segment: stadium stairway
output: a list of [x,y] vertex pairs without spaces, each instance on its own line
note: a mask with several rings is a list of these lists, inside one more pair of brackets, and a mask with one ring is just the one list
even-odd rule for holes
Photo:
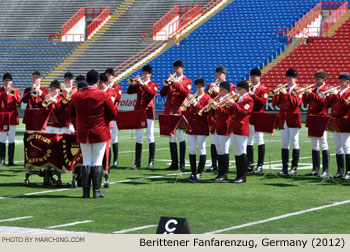
[[263,75],[261,80],[262,84],[270,87],[274,87],[279,84],[285,82],[285,73],[290,66],[298,71],[298,83],[303,86],[314,83],[314,76],[315,72],[322,69],[327,73],[327,81],[328,85],[333,86],[338,85],[338,77],[341,72],[350,72],[350,54],[349,56],[350,45],[348,42],[350,38],[350,15],[348,13],[334,25],[338,27],[336,31],[331,31],[328,35],[334,32],[334,36],[310,37],[307,39],[306,43],[299,46]]
[[50,73],[44,80],[46,84],[56,78],[62,80],[65,71],[70,71],[75,75],[84,74],[89,70],[93,68],[100,72],[104,72],[107,67],[115,67],[150,45],[154,41],[148,40],[143,40],[142,31],[150,30],[154,24],[172,8],[177,5],[190,5],[199,4],[204,5],[211,0],[199,0],[195,1],[185,0],[131,0],[124,3],[132,2],[128,8],[124,7],[124,12],[119,16],[118,21],[112,20],[99,30],[92,39],[85,42],[54,70],[55,72]]

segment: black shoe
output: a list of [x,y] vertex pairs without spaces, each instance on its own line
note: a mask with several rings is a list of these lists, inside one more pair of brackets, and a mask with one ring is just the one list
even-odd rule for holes
[[208,172],[217,171],[218,170],[216,166],[214,167],[213,165],[207,169],[206,168],[206,172]]
[[293,168],[292,168],[288,174],[289,176],[293,176],[297,174],[297,169]]
[[190,180],[197,180],[197,179],[196,175],[192,174],[191,173],[190,177],[187,178]]
[[129,168],[134,169],[140,168],[140,164],[135,164],[137,163],[134,164]]
[[350,171],[348,171],[345,176],[344,179],[346,180],[350,180]]
[[238,184],[241,183],[245,183],[246,182],[246,178],[237,178],[234,180],[230,182]]
[[320,178],[325,178],[329,175],[328,172],[329,171],[324,171],[320,176]]
[[253,172],[254,170],[254,164],[248,164],[247,171],[248,172]]
[[15,143],[9,143],[8,148],[8,165],[11,166],[17,166],[14,162],[14,157],[15,147]]
[[260,173],[264,172],[263,171],[263,167],[261,166],[257,166],[255,170],[254,171],[255,174]]
[[282,170],[277,174],[282,175],[288,175],[288,172],[284,170]]
[[186,143],[187,142],[183,141],[179,143],[179,147],[180,151],[179,149],[180,157],[180,169],[181,171],[185,171],[185,159],[186,147]]
[[147,169],[151,170],[154,169],[154,161],[152,160],[150,160],[148,164]]
[[332,177],[335,178],[342,178],[345,176],[343,174],[337,173]]
[[221,182],[227,180],[227,175],[218,175],[217,177],[212,180],[216,182]]
[[201,173],[197,173],[196,176],[197,180],[201,180],[202,178],[202,174]]
[[180,163],[180,167],[179,167],[182,172],[185,171],[185,163]]
[[313,170],[312,172],[305,174],[305,176],[318,176],[319,174],[319,173]]

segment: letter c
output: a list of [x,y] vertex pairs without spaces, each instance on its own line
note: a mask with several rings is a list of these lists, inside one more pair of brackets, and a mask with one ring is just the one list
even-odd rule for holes
[[[175,226],[179,223],[174,219],[169,220],[165,225],[165,228],[167,232],[171,233],[175,231],[176,229],[176,227]],[[174,227],[172,228],[169,227],[170,224],[174,224]]]

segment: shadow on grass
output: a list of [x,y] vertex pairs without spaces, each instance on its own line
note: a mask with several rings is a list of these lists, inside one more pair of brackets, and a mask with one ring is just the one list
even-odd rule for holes
[[274,183],[276,184],[270,183],[265,183],[264,185],[272,186],[281,187],[293,187],[298,186],[293,184],[279,183]]

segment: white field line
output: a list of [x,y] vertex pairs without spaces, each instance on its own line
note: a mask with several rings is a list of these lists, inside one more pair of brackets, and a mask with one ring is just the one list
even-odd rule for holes
[[122,230],[113,232],[111,233],[115,234],[119,234],[131,232],[139,230],[146,229],[153,227],[155,227],[158,225],[156,224],[151,224],[153,225],[149,225],[138,227],[127,229]]
[[90,223],[94,221],[91,220],[84,220],[86,221],[81,221],[70,223],[59,225],[58,225],[47,227],[47,229],[53,229],[63,227],[73,226],[86,223]]
[[32,216],[22,216],[24,217],[10,218],[6,219],[2,219],[2,221],[0,218],[0,223],[3,222],[10,222],[20,220],[26,219],[33,218]]
[[251,226],[263,223],[265,223],[294,216],[300,215],[302,214],[320,210],[336,206],[338,206],[350,203],[350,200],[345,200],[347,201],[338,202],[318,207],[308,209],[290,213],[266,219],[248,223],[230,227],[223,229],[212,231],[205,233],[206,234],[214,234],[221,233],[233,230]]
[[30,228],[16,227],[4,226],[0,226],[0,234],[44,234],[42,235],[53,234],[57,235],[60,234],[70,234],[74,235],[79,234],[86,234],[89,232],[78,232],[59,230],[42,229],[36,228]]

